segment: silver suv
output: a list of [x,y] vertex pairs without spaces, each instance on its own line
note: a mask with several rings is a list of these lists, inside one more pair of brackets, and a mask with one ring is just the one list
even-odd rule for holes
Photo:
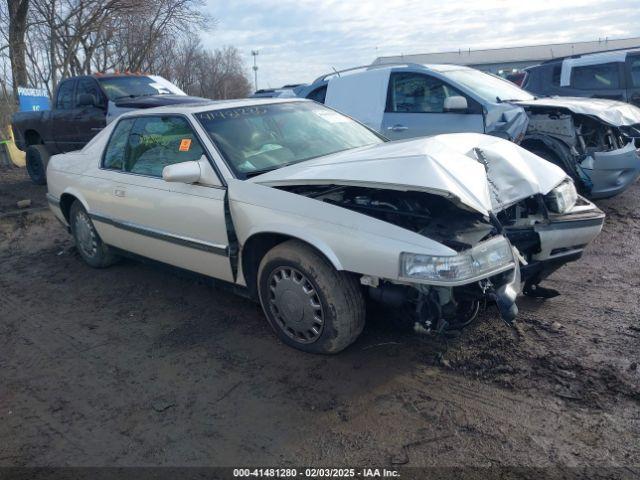
[[447,133],[468,132],[484,133],[508,139],[564,169],[572,177],[582,194],[594,198],[610,197],[623,191],[640,176],[640,159],[634,142],[640,138],[640,109],[625,103],[608,100],[565,97],[537,98],[508,81],[472,68],[450,65],[397,64],[363,67],[329,74],[319,78],[310,85],[295,90],[297,95],[318,101],[353,117],[393,140]]

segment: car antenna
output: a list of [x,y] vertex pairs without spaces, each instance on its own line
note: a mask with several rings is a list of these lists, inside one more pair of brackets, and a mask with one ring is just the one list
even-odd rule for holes
[[336,70],[336,68],[332,66],[332,69],[339,78],[340,76],[340,72]]

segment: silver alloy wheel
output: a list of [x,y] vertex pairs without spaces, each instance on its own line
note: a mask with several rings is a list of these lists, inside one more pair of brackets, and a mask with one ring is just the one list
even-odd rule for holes
[[276,321],[284,333],[298,343],[313,343],[321,336],[324,326],[324,316],[321,302],[315,288],[307,278],[297,269],[290,267],[280,267],[272,271],[268,279],[269,293],[269,308]]
[[79,211],[76,216],[75,221],[75,230],[77,245],[88,257],[92,257],[96,254],[97,248],[97,241],[95,233],[88,215],[83,211]]

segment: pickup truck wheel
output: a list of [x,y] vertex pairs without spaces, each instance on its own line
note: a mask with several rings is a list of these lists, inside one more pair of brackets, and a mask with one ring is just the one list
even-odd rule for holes
[[49,158],[49,154],[44,145],[30,145],[26,151],[26,165],[27,171],[34,184],[42,185],[46,184],[46,169]]
[[361,289],[356,279],[347,273],[338,271],[320,254],[302,242],[291,240],[278,245],[268,252],[261,261],[258,273],[259,295],[263,310],[270,324],[284,343],[293,347],[307,352],[328,354],[339,352],[355,341],[364,328],[365,318],[365,304]]
[[117,256],[113,252],[100,238],[87,212],[79,201],[74,201],[70,209],[70,225],[72,234],[78,251],[85,262],[92,267],[97,268],[104,268],[113,264],[117,260]]

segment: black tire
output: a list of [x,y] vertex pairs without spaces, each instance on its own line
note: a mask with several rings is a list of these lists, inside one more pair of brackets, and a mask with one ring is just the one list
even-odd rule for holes
[[104,268],[109,266],[117,261],[117,257],[110,248],[100,238],[88,214],[82,204],[78,201],[74,201],[70,208],[69,221],[72,233],[78,252],[86,263],[92,267],[97,268]]
[[46,170],[50,155],[47,151],[44,145],[39,144],[29,146],[26,151],[26,165],[27,171],[33,183],[40,185],[46,185]]
[[280,339],[288,345],[307,352],[327,354],[338,353],[356,340],[363,330],[365,322],[365,303],[361,288],[356,278],[345,272],[337,271],[324,257],[311,247],[297,240],[290,240],[276,246],[265,255],[260,264],[258,272],[258,283],[260,300],[264,312],[270,324]]

